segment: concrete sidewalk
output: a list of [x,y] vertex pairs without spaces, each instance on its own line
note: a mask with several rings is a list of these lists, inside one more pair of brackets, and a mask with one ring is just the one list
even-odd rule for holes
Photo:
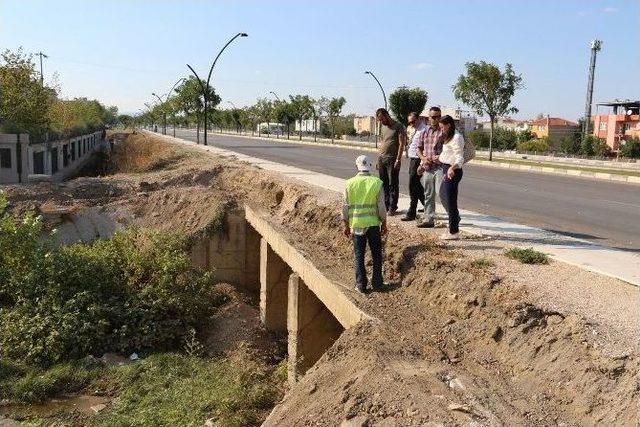
[[[462,223],[461,228],[463,232],[480,237],[489,236],[497,241],[520,247],[532,247],[537,250],[548,254],[555,259],[595,272],[621,280],[640,287],[640,254],[605,247],[583,240],[565,236],[536,228],[504,221],[499,218],[470,211],[461,210]],[[155,134],[170,141],[192,146],[222,156],[234,156],[238,159],[266,170],[273,171],[318,187],[339,193],[343,192],[345,180],[343,179],[274,162],[211,146],[198,145],[191,141]],[[399,209],[406,209],[409,204],[409,196],[401,195],[399,202]]]

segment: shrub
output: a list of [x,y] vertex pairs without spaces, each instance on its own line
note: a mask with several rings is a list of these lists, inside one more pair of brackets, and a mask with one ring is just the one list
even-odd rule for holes
[[513,130],[501,128],[496,128],[494,131],[494,148],[503,151],[508,150],[512,150],[516,149],[517,142],[518,138],[517,132]]
[[548,256],[542,252],[536,251],[531,248],[524,249],[520,248],[513,248],[506,251],[505,255],[509,258],[517,260],[525,264],[548,264],[549,260]]
[[549,152],[549,147],[548,138],[544,137],[545,138],[535,139],[519,143],[518,142],[517,151],[522,152]]
[[468,137],[469,141],[473,143],[476,148],[489,148],[489,134],[482,130],[473,130],[468,133]]
[[188,331],[199,324],[210,312],[211,275],[193,269],[186,251],[186,240],[175,235],[135,230],[119,233],[108,239],[89,244],[75,244],[60,248],[53,248],[39,241],[41,225],[39,218],[28,216],[19,225],[0,211],[0,287],[0,355],[27,363],[48,366],[62,361],[110,351],[126,352],[170,349],[178,347]]
[[636,159],[640,158],[640,137],[635,137],[621,143],[620,150],[620,154],[625,157],[632,158],[636,158]]
[[560,152],[568,154],[577,154],[580,150],[580,138],[578,133],[578,136],[574,135],[568,135],[562,138],[559,143],[559,148]]

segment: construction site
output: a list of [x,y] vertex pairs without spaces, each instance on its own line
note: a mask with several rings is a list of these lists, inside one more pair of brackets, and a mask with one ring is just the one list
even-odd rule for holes
[[[240,348],[262,371],[282,373],[266,393],[269,397],[250,421],[228,421],[200,407],[195,425],[226,425],[261,424],[267,426],[338,425],[345,426],[470,425],[512,426],[639,425],[640,377],[638,287],[553,259],[546,264],[524,264],[505,256],[506,246],[482,235],[443,244],[434,235],[391,218],[384,248],[384,275],[388,285],[384,291],[362,296],[353,290],[353,247],[340,232],[341,195],[239,160],[234,154],[141,130],[109,134],[117,143],[109,153],[99,157],[70,180],[6,186],[7,213],[19,221],[30,211],[42,217],[43,235],[52,233],[57,246],[98,241],[130,228],[182,234],[188,241],[188,253],[193,267],[210,273],[217,289],[225,295],[208,320],[194,332],[207,357],[232,358]],[[0,424],[110,424],[108,414],[122,404],[120,393],[92,385],[33,404],[0,396]],[[99,405],[64,405],[79,396]],[[134,363],[143,364],[148,354],[139,353]]]

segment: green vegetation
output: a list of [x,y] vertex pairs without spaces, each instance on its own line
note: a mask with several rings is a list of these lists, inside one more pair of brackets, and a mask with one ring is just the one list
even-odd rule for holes
[[[128,425],[203,425],[206,419],[213,419],[218,425],[231,426],[260,425],[269,411],[282,397],[285,378],[282,369],[269,367],[249,354],[246,350],[240,349],[228,358],[210,359],[176,353],[153,354],[137,362],[121,366],[107,366],[98,359],[89,359],[57,365],[41,372],[19,366],[0,363],[0,392],[3,397],[13,400],[32,403],[43,402],[49,397],[66,393],[75,393],[84,390],[114,399],[105,410],[94,416],[61,412],[54,415],[55,421],[64,424],[70,417],[84,425],[105,426]],[[38,423],[40,415],[23,407],[15,413],[15,417]]]
[[107,108],[97,101],[78,98],[71,100],[58,99],[58,89],[54,83],[51,87],[42,83],[32,56],[23,53],[22,48],[14,52],[7,50],[0,55],[0,105],[0,131],[6,133],[30,133],[30,142],[41,142],[48,139],[67,137],[99,130],[116,122],[117,108],[113,107]]
[[505,254],[507,257],[518,261],[525,264],[548,264],[550,258],[545,254],[535,250],[531,248],[521,249],[523,248],[513,248],[506,251]]
[[407,118],[409,113],[413,112],[420,114],[423,110],[428,99],[428,95],[426,91],[420,88],[409,88],[406,86],[401,86],[389,95],[389,106],[396,119],[405,126],[407,126]]
[[[233,426],[259,425],[269,410],[282,397],[283,370],[266,364],[242,348],[227,358],[206,359],[206,349],[197,339],[196,329],[208,320],[212,309],[226,302],[225,296],[214,290],[211,274],[192,269],[185,240],[177,236],[148,231],[130,230],[91,244],[75,244],[58,248],[40,240],[43,225],[38,217],[27,215],[20,223],[6,213],[6,197],[0,192],[0,298],[0,396],[10,401],[31,404],[46,402],[50,398],[80,393],[104,396],[111,399],[107,409],[94,416],[74,412],[68,407],[51,415],[43,415],[38,407],[19,405],[10,410],[17,419],[40,424],[45,416],[47,425],[71,422],[86,425],[201,425],[211,417],[217,424]],[[109,352],[127,354],[134,352],[142,355],[142,360],[121,366],[110,366],[97,357]]]
[[620,154],[625,157],[637,159],[640,159],[640,137],[634,137],[627,141],[623,141],[620,150]]
[[195,327],[209,314],[212,288],[212,275],[192,269],[186,249],[186,241],[175,235],[133,230],[119,233],[108,239],[89,244],[75,244],[56,249],[38,239],[42,230],[40,219],[29,214],[20,224],[3,212],[6,203],[4,196],[0,196],[0,275],[0,357],[43,367],[92,354],[101,354],[108,351],[122,352],[167,350],[176,348],[190,329]]
[[483,269],[493,267],[495,264],[491,259],[487,258],[476,258],[478,259],[474,259],[471,263],[472,266],[476,268]]
[[497,66],[483,61],[466,63],[466,75],[460,75],[453,89],[455,98],[471,107],[480,115],[487,114],[490,120],[491,128],[489,142],[489,160],[492,160],[494,128],[497,117],[519,112],[516,107],[511,106],[511,100],[516,90],[522,87],[522,77],[515,73],[511,64],[506,64],[504,72]]
[[533,139],[529,140],[520,142],[517,144],[517,148],[518,152],[530,152],[545,153],[549,151],[549,147],[548,138],[544,137],[545,138]]

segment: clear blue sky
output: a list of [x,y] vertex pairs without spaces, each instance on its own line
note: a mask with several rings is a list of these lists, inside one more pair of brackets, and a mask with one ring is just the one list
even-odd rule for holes
[[211,81],[225,103],[230,100],[238,106],[251,104],[259,97],[268,97],[271,89],[281,97],[291,94],[346,96],[345,112],[369,113],[383,102],[376,84],[363,71],[370,68],[378,75],[388,93],[399,85],[420,86],[429,92],[429,104],[457,106],[450,89],[467,61],[484,60],[503,65],[509,61],[523,77],[526,86],[513,101],[520,110],[518,117],[526,118],[542,113],[576,120],[584,110],[590,40],[598,36],[604,43],[598,58],[594,102],[628,98],[640,99],[640,1],[522,0],[309,1],[83,0],[0,0],[0,49],[22,47],[29,52],[43,51],[51,57],[45,60],[45,80],[57,73],[63,97],[86,96],[118,107],[123,112],[134,112],[152,99],[151,92],[165,93],[178,78],[188,75],[187,63],[193,65],[201,76],[206,73],[214,56],[231,36],[244,30],[250,38],[239,39],[221,56]]

